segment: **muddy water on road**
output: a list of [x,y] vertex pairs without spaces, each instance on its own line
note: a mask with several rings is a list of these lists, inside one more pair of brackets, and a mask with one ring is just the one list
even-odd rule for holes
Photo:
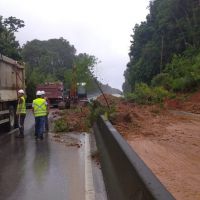
[[[79,148],[75,147],[67,147],[52,141],[47,137],[42,141],[35,141],[34,139],[33,126],[34,120],[33,116],[29,113],[26,119],[25,135],[25,139],[16,139],[14,134],[6,135],[0,142],[0,200],[53,200],[57,199],[62,200],[80,200],[85,199],[85,195],[84,158],[84,146]],[[82,140],[81,135],[79,140]]]

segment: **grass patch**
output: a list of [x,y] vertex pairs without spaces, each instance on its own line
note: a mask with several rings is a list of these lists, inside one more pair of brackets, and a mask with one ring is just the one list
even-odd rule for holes
[[54,123],[54,130],[56,133],[61,132],[68,132],[69,130],[69,124],[62,118],[55,120]]

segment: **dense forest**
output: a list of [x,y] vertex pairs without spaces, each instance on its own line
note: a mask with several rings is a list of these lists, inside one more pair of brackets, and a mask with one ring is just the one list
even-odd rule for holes
[[200,0],[154,0],[149,2],[149,13],[146,17],[146,21],[135,25],[133,32],[129,55],[130,59],[125,72],[124,71],[125,81],[123,88],[124,92],[133,92],[141,86],[142,89],[149,87],[154,87],[159,86],[169,91],[176,92],[190,91],[199,87],[200,83]]

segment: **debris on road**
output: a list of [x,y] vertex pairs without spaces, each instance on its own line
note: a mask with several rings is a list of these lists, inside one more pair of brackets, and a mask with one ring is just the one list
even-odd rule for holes
[[100,166],[100,155],[98,150],[94,150],[96,151],[91,152],[91,157],[94,162],[99,166]]
[[[51,133],[50,136],[51,134],[51,138],[52,140],[60,143],[63,144],[68,147],[75,147],[80,148],[82,145],[81,141],[78,139],[73,136],[75,135],[72,135],[72,133],[68,133],[59,134]],[[73,133],[74,134],[81,134],[79,133]]]

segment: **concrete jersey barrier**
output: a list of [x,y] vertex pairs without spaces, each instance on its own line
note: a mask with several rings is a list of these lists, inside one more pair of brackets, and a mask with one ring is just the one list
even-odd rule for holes
[[104,117],[100,116],[94,126],[94,131],[97,144],[100,154],[100,158],[104,179],[109,200],[173,200],[175,199],[160,182],[152,172],[145,164],[136,153],[128,144],[122,137],[109,121],[106,121]]

